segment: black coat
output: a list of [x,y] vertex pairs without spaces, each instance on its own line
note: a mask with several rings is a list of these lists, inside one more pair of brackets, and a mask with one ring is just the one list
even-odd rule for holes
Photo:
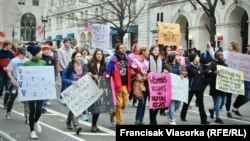
[[204,74],[207,72],[204,70],[204,66],[202,64],[196,65],[192,64],[194,63],[189,63],[186,67],[187,73],[188,71],[189,85],[189,90],[199,91],[202,90],[204,81]]
[[223,61],[218,61],[214,62],[210,65],[209,70],[212,72],[210,73],[209,74],[211,78],[210,85],[210,95],[212,96],[219,95],[224,96],[228,94],[229,94],[229,93],[221,91],[216,89],[216,83],[217,75],[218,74],[214,73],[217,69],[217,65],[219,65],[226,66],[227,68],[227,64]]

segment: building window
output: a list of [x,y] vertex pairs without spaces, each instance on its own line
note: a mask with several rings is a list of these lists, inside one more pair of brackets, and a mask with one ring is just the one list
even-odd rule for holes
[[163,22],[163,12],[159,13],[157,13],[157,23],[158,21]]
[[25,0],[18,0],[18,4],[21,5],[25,5]]
[[23,39],[25,41],[35,41],[36,39],[36,19],[34,15],[30,13],[27,13],[23,15],[21,19],[21,39]]
[[33,0],[33,6],[39,6],[39,0]]

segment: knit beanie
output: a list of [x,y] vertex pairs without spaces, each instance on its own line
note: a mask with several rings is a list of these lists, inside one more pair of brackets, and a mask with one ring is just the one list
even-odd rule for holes
[[30,52],[32,56],[34,56],[40,52],[41,50],[41,48],[37,45],[31,45],[27,47],[27,51],[29,51]]

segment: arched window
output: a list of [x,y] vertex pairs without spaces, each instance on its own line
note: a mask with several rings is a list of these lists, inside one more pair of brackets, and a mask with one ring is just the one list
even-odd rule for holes
[[34,15],[30,13],[27,13],[23,15],[21,19],[21,39],[23,39],[25,41],[35,41],[36,39],[36,19]]

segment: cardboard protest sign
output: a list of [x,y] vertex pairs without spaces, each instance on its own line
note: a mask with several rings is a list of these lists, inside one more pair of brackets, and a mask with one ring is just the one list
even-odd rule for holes
[[19,101],[26,101],[39,100],[52,99],[56,99],[56,91],[55,82],[54,67],[52,66],[19,66],[17,70],[17,80],[19,85],[18,94]]
[[181,34],[180,31],[180,25],[178,24],[162,22],[158,22],[157,25],[158,23],[158,44],[169,45],[180,45]]
[[188,103],[188,95],[189,83],[187,78],[180,79],[182,78],[178,75],[171,73],[170,72],[171,80],[171,90],[172,94],[171,99],[174,100],[182,101],[183,102]]
[[92,47],[96,48],[105,49],[109,49],[110,37],[110,26],[108,25],[102,25],[94,24],[92,30]]

